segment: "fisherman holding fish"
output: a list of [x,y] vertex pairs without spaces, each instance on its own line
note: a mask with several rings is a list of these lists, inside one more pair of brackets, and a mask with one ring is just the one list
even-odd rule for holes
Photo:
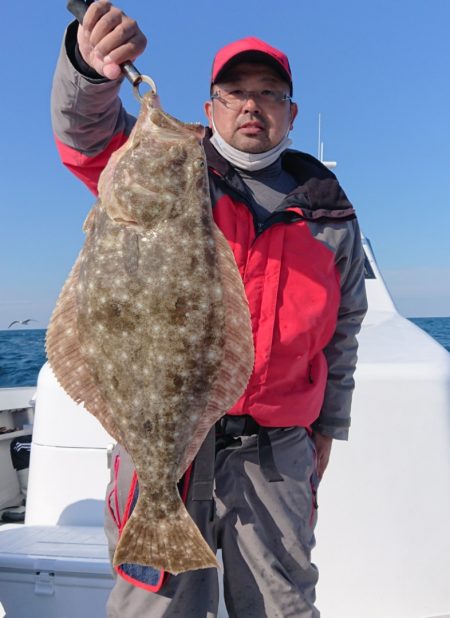
[[[204,104],[208,127],[199,150],[197,130],[180,129],[188,146],[174,145],[170,151],[190,173],[198,173],[195,190],[202,190],[202,158],[205,152],[209,185],[207,206],[222,235],[213,232],[218,254],[217,268],[225,287],[223,254],[234,255],[233,266],[242,277],[229,286],[244,290],[251,321],[252,357],[246,355],[244,326],[242,340],[229,343],[233,315],[221,317],[219,301],[214,306],[215,321],[224,319],[223,340],[217,338],[202,366],[212,373],[222,347],[236,366],[248,367],[238,398],[202,441],[210,426],[193,430],[192,441],[201,437],[202,447],[178,485],[187,509],[212,550],[222,549],[225,603],[232,618],[316,618],[315,589],[319,573],[311,560],[317,514],[317,489],[328,463],[333,439],[347,440],[359,328],[367,308],[364,286],[364,258],[355,211],[333,173],[312,156],[290,149],[289,133],[298,114],[288,56],[260,39],[249,37],[220,48],[213,61],[209,100]],[[118,95],[122,80],[120,64],[137,58],[146,48],[146,39],[134,20],[108,2],[101,0],[90,5],[80,26],[76,21],[68,27],[54,78],[52,98],[53,126],[62,162],[97,195],[99,178],[112,154],[122,147],[129,160],[141,165],[139,150],[145,142],[132,132],[136,120],[124,110]],[[114,564],[118,574],[108,602],[108,618],[215,617],[218,605],[218,569],[178,567],[165,574],[160,563],[125,561],[116,557]],[[150,237],[139,233],[141,223],[109,202],[106,213],[100,209],[84,224],[91,244],[105,228],[110,238],[121,237],[126,251],[123,280],[137,281],[133,294],[145,296],[141,272],[163,283],[173,253],[180,268],[199,260],[184,252],[193,230],[180,227],[181,216],[173,217],[172,241],[153,254],[144,247]],[[118,442],[113,455],[112,478],[107,495],[106,531],[112,553],[144,485],[139,470],[137,478],[129,452],[139,431],[120,416],[107,427]],[[204,378],[194,363],[188,372],[185,361],[175,370],[175,353],[168,370],[181,394],[189,379],[184,373],[198,374],[196,389]],[[153,133],[176,135],[170,118],[149,107]],[[186,430],[170,420],[176,440],[165,427],[163,448],[176,449]],[[229,377],[221,376],[221,363],[207,401],[233,386]],[[195,549],[174,538],[163,541],[181,559]],[[105,201],[114,175],[105,172],[100,184],[100,202]],[[71,273],[82,292],[89,259]],[[131,200],[154,195],[156,188],[138,188],[134,181]],[[207,281],[216,274],[216,261],[208,259],[208,238],[205,247]],[[176,305],[179,315],[188,315],[187,302],[181,292]],[[146,420],[144,438],[151,444],[155,422]],[[126,182],[134,172],[132,166],[119,176]],[[182,340],[185,326],[182,320],[175,325]],[[148,168],[163,174],[157,159]],[[124,308],[116,305],[113,318],[118,320]],[[191,457],[187,454],[179,468],[184,472]],[[103,242],[105,264],[111,243]],[[111,389],[123,376],[111,375]],[[94,276],[105,268],[98,259]],[[106,396],[100,384],[97,402]],[[194,188],[185,197],[187,210]],[[138,376],[143,385],[145,365]],[[66,301],[72,287],[62,291]],[[155,334],[159,324],[150,322]]]

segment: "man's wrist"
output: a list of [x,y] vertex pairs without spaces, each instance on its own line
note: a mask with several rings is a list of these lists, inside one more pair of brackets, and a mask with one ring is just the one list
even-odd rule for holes
[[86,62],[82,56],[77,42],[74,48],[74,66],[80,74],[81,73],[85,78],[103,80],[107,79],[96,71]]

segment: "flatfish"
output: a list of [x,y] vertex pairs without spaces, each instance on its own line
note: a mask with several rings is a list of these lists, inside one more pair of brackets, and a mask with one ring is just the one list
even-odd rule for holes
[[144,94],[139,118],[126,144],[112,155],[99,180],[99,198],[85,221],[86,242],[61,292],[49,324],[46,345],[49,362],[60,384],[75,401],[82,404],[129,453],[136,467],[140,491],[137,505],[123,530],[114,557],[114,565],[136,563],[175,573],[218,565],[215,557],[188,513],[177,491],[177,484],[198,451],[210,428],[237,400],[244,391],[253,368],[254,354],[249,310],[243,286],[230,246],[213,221],[201,125],[188,125],[164,113],[154,92]]

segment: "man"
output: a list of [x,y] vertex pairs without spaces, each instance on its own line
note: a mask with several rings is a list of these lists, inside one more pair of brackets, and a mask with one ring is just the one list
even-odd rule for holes
[[[333,438],[347,439],[357,344],[355,338],[366,310],[363,267],[364,259],[355,212],[333,174],[311,156],[288,149],[288,134],[297,115],[297,105],[292,102],[292,78],[287,56],[261,40],[250,37],[223,47],[214,58],[211,80],[211,98],[204,106],[210,129],[204,141],[214,218],[230,244],[245,285],[251,313],[256,357],[254,370],[246,392],[217,427],[214,464],[212,436],[207,439],[194,464],[189,486],[185,478],[182,489],[188,509],[212,548],[222,547],[225,599],[229,616],[237,618],[310,618],[320,616],[315,604],[316,568],[311,562],[316,516],[316,487],[327,466]],[[126,140],[135,120],[125,112],[118,97],[121,62],[138,57],[147,43],[137,24],[108,2],[100,1],[90,5],[81,28],[75,22],[68,29],[55,76],[52,100],[54,129],[62,161],[96,193],[98,178],[111,153]],[[209,617],[217,615],[218,580],[215,568],[195,571],[167,577],[133,565],[122,565],[108,603],[108,618]],[[106,525],[111,551],[136,499],[136,480],[129,457],[118,445],[115,454]]]

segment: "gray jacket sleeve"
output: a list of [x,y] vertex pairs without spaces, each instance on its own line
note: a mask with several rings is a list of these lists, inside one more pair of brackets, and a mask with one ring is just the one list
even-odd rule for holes
[[[74,22],[67,29],[54,75],[51,99],[52,124],[57,142],[74,150],[73,158],[77,158],[75,152],[92,159],[104,150],[117,134],[129,135],[135,119],[125,111],[118,95],[122,80],[111,81],[104,78],[84,75],[76,64],[75,48],[78,23]],[[70,166],[73,161],[62,161]]]
[[340,273],[341,283],[341,300],[338,315],[336,330],[331,340],[324,350],[328,365],[328,377],[324,400],[319,418],[313,425],[314,430],[331,437],[346,440],[349,434],[351,401],[354,388],[354,380],[353,375],[356,367],[358,343],[356,338],[367,309],[364,275],[364,254],[358,222],[355,219],[349,222],[332,224],[323,229],[321,233],[315,235],[327,244],[335,248],[335,260]]

